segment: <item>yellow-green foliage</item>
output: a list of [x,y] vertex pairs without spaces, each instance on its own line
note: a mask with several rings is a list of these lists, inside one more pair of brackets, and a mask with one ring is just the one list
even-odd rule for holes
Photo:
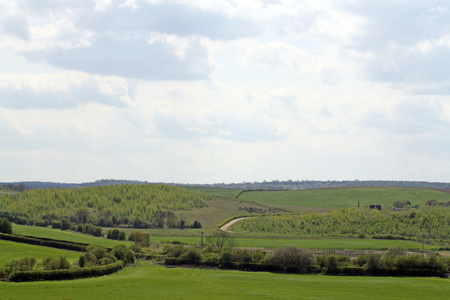
[[121,218],[149,220],[157,210],[185,210],[206,207],[213,196],[202,192],[190,191],[180,187],[161,185],[110,185],[75,189],[43,189],[31,190],[20,193],[15,193],[8,195],[0,195],[0,214],[18,215],[27,220],[39,220],[48,215],[59,219],[63,217],[72,218],[71,222],[80,223],[90,222],[95,223],[102,218],[108,219],[113,216],[117,219]]
[[439,239],[448,240],[450,236],[450,215],[446,209],[423,208],[397,212],[385,210],[381,211],[358,208],[348,208],[327,212],[329,213],[313,213],[302,215],[297,215],[293,214],[277,216],[269,216],[245,219],[241,223],[240,227],[233,227],[233,230],[240,230],[252,232],[291,233],[305,235],[344,235],[348,234],[364,236],[385,235],[412,237],[419,237],[423,234],[429,239]]

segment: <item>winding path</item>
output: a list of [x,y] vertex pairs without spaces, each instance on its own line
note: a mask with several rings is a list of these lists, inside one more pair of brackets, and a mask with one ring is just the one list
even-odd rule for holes
[[252,218],[250,217],[244,217],[240,218],[234,219],[224,225],[220,228],[221,230],[228,231],[228,228],[237,222],[243,220],[243,219]]

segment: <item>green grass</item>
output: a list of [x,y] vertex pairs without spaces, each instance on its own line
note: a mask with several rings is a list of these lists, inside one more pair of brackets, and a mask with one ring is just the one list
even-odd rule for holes
[[200,221],[204,229],[215,229],[219,223],[231,217],[245,213],[247,213],[241,209],[244,207],[252,207],[258,209],[265,210],[268,208],[263,206],[256,204],[243,203],[238,200],[221,198],[217,198],[208,202],[208,207],[194,209],[182,211],[176,211],[177,215],[186,219],[191,223],[195,220]]
[[246,192],[240,195],[239,199],[261,203],[281,206],[300,207],[335,208],[343,208],[351,206],[357,207],[359,201],[361,207],[367,207],[372,204],[391,207],[394,202],[399,201],[409,200],[412,205],[424,205],[429,199],[434,199],[438,201],[446,201],[450,200],[450,194],[434,190],[419,188],[380,187],[379,187],[368,188],[347,188],[325,189],[306,190],[294,191],[262,191]]
[[359,277],[308,275],[295,275],[277,274],[262,272],[258,273],[233,271],[166,268],[147,264],[139,267],[129,267],[115,274],[96,278],[67,281],[43,282],[11,283],[0,282],[0,299],[154,299],[308,299],[446,299],[450,293],[450,280],[438,278],[400,278],[378,277]]
[[[396,240],[361,239],[298,239],[276,238],[269,239],[267,238],[235,238],[239,247],[258,248],[275,248],[287,246],[295,246],[308,249],[331,249],[335,248],[340,249],[385,249],[394,246],[400,245],[408,249],[421,249],[422,245],[414,241]],[[170,236],[151,236],[150,238],[152,243],[158,242],[161,243],[176,241],[190,245],[201,245],[201,235],[194,237]],[[426,245],[424,247],[425,250],[432,250],[437,248],[434,246]],[[204,243],[206,243],[206,233],[204,239]]]
[[[287,238],[264,238],[237,238],[238,245],[241,247],[262,248],[271,248],[287,246],[296,246],[304,248],[340,248],[349,249],[358,248],[379,249],[388,248],[392,246],[401,245],[409,249],[417,249],[421,248],[421,244],[413,241],[358,239],[309,239]],[[90,243],[106,247],[113,247],[118,244],[131,245],[131,242],[110,240],[77,233],[58,230],[54,229],[13,224],[14,233],[23,235],[27,235],[86,243]],[[171,230],[166,232],[161,230],[150,230],[150,239],[152,243],[157,242],[161,243],[177,241],[191,245],[201,245],[201,231],[197,230],[192,230],[188,233],[192,236],[187,236],[186,232],[179,230]],[[204,230],[204,243],[208,234],[212,232],[211,230]],[[426,250],[434,249],[434,246],[425,245]],[[146,232],[146,230],[141,231]]]
[[[0,267],[11,261],[27,257],[34,257],[39,261],[46,257],[66,257],[71,263],[79,259],[80,253],[78,252],[65,250],[39,246],[0,240]],[[1,293],[0,295],[0,299],[2,299]]]
[[113,247],[119,244],[131,245],[133,243],[125,241],[121,241],[109,240],[105,238],[100,238],[84,234],[67,231],[62,231],[58,229],[54,229],[35,226],[30,226],[13,224],[13,232],[14,234],[34,236],[37,237],[49,238],[83,243],[94,244],[105,247]]

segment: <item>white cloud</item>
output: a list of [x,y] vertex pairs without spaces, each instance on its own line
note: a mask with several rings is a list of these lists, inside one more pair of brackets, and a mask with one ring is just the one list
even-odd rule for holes
[[20,73],[16,74],[0,74],[0,106],[16,109],[62,109],[75,108],[81,105],[91,102],[103,103],[107,105],[118,106],[126,106],[132,103],[133,90],[130,90],[128,81],[122,78],[93,76],[75,72],[66,72],[58,74],[44,74],[32,75]]
[[0,53],[6,60],[0,66],[0,163],[3,169],[0,181],[27,180],[84,181],[102,178],[124,178],[154,181],[207,182],[231,182],[280,179],[380,179],[449,181],[448,136],[450,110],[447,98],[450,92],[450,65],[448,61],[450,33],[447,4],[443,1],[365,1],[223,0],[211,1],[111,0],[97,1],[41,0],[0,2]]

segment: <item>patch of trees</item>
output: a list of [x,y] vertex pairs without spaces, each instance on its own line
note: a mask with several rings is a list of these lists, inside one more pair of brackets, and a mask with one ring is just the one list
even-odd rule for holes
[[219,183],[206,185],[201,185],[207,187],[229,188],[236,189],[248,189],[253,190],[264,189],[289,190],[312,189],[329,188],[352,187],[418,187],[442,189],[450,189],[450,183],[415,181],[390,181],[386,180],[372,181],[371,180],[365,181],[356,180],[342,181],[321,181],[307,180],[297,181],[289,180],[284,181],[276,180],[271,181],[255,182],[230,183],[230,184]]
[[55,228],[71,229],[73,224],[77,225],[90,223],[95,226],[110,227],[114,226],[144,228],[184,228],[192,226],[183,219],[176,216],[171,210],[186,210],[205,207],[214,196],[202,192],[190,191],[181,187],[162,185],[111,185],[74,189],[46,189],[28,190],[21,193],[4,194],[0,196],[0,217],[7,217],[12,223],[45,226],[51,225]]
[[286,214],[278,216],[263,216],[246,219],[232,226],[234,231],[273,233],[282,234],[293,234],[305,236],[350,236],[355,237],[390,236],[394,236],[421,241],[424,234],[428,240],[433,240],[444,247],[449,245],[450,241],[450,215],[446,209],[438,209],[424,208],[406,210],[402,211],[375,210],[371,210],[363,208],[350,208],[335,210],[325,213],[312,213],[300,215],[294,214]]
[[439,201],[432,199],[431,199],[426,202],[426,205],[430,207],[435,206],[450,207],[450,200],[446,202],[444,201],[439,202]]

